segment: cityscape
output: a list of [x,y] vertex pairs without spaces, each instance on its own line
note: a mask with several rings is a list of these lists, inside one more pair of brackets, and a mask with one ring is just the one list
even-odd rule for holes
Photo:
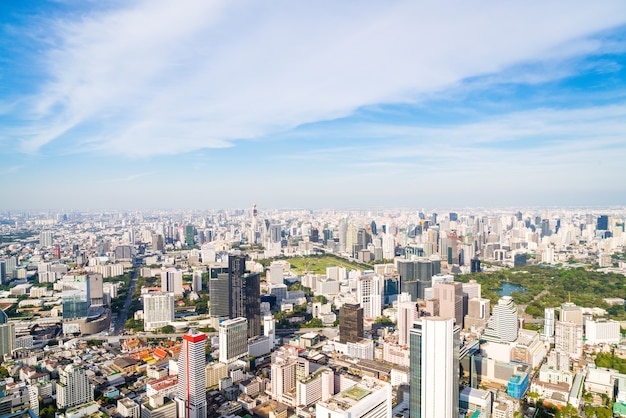
[[0,304],[3,308],[0,347],[3,354],[1,416],[30,411],[37,416],[210,417],[438,417],[589,416],[618,416],[626,409],[625,208],[438,211],[263,210],[254,205],[246,209],[209,211],[4,212],[0,216],[2,243]]
[[329,1],[113,0],[109,1],[44,0],[0,2],[0,418],[601,418],[626,416],[626,1],[492,2]]

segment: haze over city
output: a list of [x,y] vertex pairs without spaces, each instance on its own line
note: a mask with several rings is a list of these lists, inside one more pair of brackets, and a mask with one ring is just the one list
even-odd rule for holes
[[24,2],[0,3],[0,194],[0,209],[187,208],[248,208],[252,201],[265,208],[296,207],[302,208],[623,205],[626,188],[626,123],[626,5],[623,1],[589,2],[502,2],[417,4],[408,2],[242,2],[196,1]]

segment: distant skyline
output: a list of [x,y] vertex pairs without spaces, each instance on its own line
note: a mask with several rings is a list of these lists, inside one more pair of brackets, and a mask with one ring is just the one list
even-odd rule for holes
[[80,209],[247,208],[255,201],[259,208],[529,207],[626,205],[626,1],[484,2],[273,2],[189,0],[181,3],[162,0],[91,2],[30,0],[0,4],[0,210]]

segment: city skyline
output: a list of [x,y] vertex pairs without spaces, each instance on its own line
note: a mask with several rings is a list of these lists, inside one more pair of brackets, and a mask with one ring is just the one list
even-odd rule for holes
[[405,2],[381,3],[234,3],[190,1],[183,8],[168,1],[98,2],[52,2],[0,4],[0,176],[1,210],[62,209],[248,208],[253,201],[261,208],[454,207],[603,206],[624,205],[626,142],[626,6],[623,2],[485,3],[480,5],[449,3],[422,5]]

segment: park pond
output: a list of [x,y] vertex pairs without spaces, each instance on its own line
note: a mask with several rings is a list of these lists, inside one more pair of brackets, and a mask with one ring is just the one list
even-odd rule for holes
[[501,296],[509,296],[514,292],[518,292],[525,293],[526,289],[522,286],[521,285],[508,282],[503,282],[501,287],[498,293],[500,297]]

